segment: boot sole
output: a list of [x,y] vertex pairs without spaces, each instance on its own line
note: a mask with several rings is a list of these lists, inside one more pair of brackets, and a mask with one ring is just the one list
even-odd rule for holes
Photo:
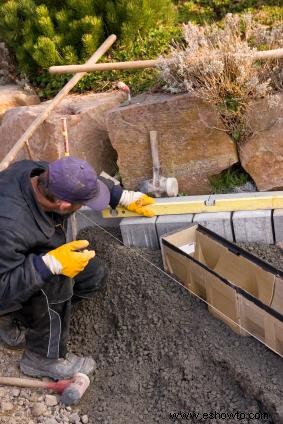
[[29,376],[42,378],[40,377],[48,377],[54,380],[67,379],[72,377],[72,374],[71,376],[67,376],[57,375],[51,373],[45,372],[40,372],[40,371],[26,365],[20,363],[20,368],[22,373],[27,375]]

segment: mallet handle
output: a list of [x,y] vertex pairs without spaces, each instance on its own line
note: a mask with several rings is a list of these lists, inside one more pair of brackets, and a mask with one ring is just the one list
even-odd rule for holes
[[11,377],[1,376],[0,379],[0,385],[16,386],[20,387],[39,388],[45,388],[48,386],[48,382],[44,382],[39,380]]
[[160,166],[158,148],[157,131],[150,131],[150,142],[152,158],[153,168],[153,186],[158,188],[159,184],[160,170]]

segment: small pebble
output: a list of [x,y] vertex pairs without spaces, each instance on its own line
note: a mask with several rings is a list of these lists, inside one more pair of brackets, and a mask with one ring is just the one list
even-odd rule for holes
[[40,402],[35,402],[32,408],[32,412],[34,416],[38,417],[42,415],[46,412],[46,408],[45,404],[44,404]]
[[45,402],[47,406],[54,406],[58,404],[58,398],[54,395],[46,395],[45,398]]
[[45,422],[45,424],[58,424],[58,422],[55,418],[51,417],[49,418],[47,418]]
[[13,410],[13,408],[14,408],[12,403],[8,401],[3,400],[2,402],[1,400],[1,411],[3,411],[4,412]]
[[70,423],[75,424],[80,423],[80,418],[78,414],[77,413],[73,413],[75,414],[72,414],[69,418]]
[[14,397],[18,397],[20,394],[21,390],[18,388],[13,388],[11,392],[11,395]]

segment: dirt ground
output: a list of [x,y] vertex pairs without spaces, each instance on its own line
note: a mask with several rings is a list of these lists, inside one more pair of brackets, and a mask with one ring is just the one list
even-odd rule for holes
[[[91,354],[97,362],[97,370],[94,381],[79,406],[93,424],[138,424],[198,422],[217,423],[283,423],[283,366],[282,359],[252,337],[241,337],[234,333],[223,323],[212,317],[203,303],[189,295],[187,291],[162,272],[158,267],[162,268],[160,252],[143,249],[130,249],[120,244],[112,235],[94,227],[83,230],[79,236],[89,239],[100,257],[104,258],[110,268],[107,288],[92,301],[76,305],[72,320],[70,346],[76,353]],[[268,254],[262,253],[261,246],[253,245],[252,250],[282,268],[282,257],[276,248],[268,249]]]

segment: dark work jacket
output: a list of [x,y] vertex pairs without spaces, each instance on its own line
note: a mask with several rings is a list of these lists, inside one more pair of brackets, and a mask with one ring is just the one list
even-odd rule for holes
[[[46,283],[34,266],[34,255],[43,254],[65,243],[66,239],[67,216],[60,215],[55,213],[45,213],[40,207],[36,200],[30,178],[41,173],[47,169],[48,163],[25,160],[16,162],[0,173],[0,311],[5,310],[27,300],[36,292],[42,289]],[[54,281],[48,281],[50,296],[50,302],[63,301],[71,296],[72,285],[63,283],[62,279],[71,280],[61,275],[51,277]],[[56,290],[56,299],[52,299],[52,283],[60,286]],[[119,197],[123,191],[120,187]]]

